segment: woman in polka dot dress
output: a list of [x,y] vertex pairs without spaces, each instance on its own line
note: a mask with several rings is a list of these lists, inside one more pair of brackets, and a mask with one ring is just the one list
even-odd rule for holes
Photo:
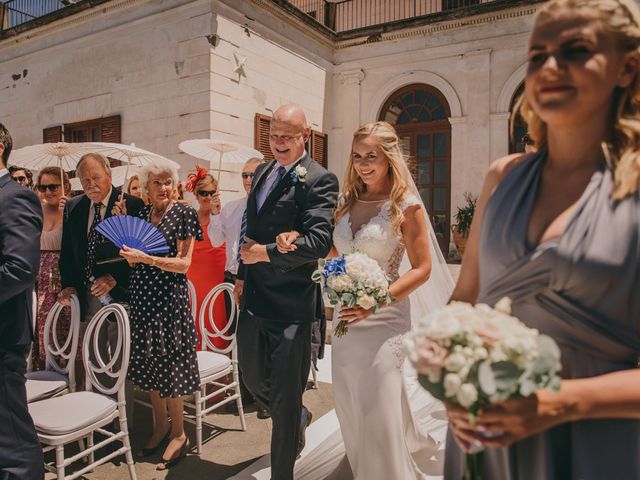
[[[153,454],[169,439],[157,469],[164,470],[174,465],[185,455],[188,448],[188,441],[183,428],[183,396],[193,394],[199,387],[199,378],[196,350],[197,337],[190,309],[186,273],[190,266],[195,240],[202,240],[202,232],[196,211],[188,205],[172,200],[172,195],[178,183],[177,169],[167,162],[157,162],[143,167],[140,176],[140,183],[147,192],[150,202],[138,215],[157,226],[167,240],[170,250],[168,256],[152,256],[135,249],[123,247],[120,254],[134,267],[131,274],[130,291],[132,346],[128,376],[131,381],[145,391],[149,391],[155,420],[155,428],[152,436],[136,456],[143,457]],[[172,420],[169,427],[168,416]]]

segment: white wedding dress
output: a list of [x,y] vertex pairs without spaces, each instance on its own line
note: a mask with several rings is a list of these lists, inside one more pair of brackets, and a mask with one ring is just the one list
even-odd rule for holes
[[[339,422],[347,458],[327,478],[335,479],[378,480],[400,480],[425,479],[441,473],[441,457],[438,453],[438,445],[423,427],[439,430],[441,441],[446,424],[442,414],[443,406],[418,386],[414,374],[410,388],[420,407],[420,412],[413,412],[408,392],[407,375],[403,374],[404,355],[403,336],[411,329],[411,308],[410,299],[406,298],[351,326],[345,335],[332,341],[332,374],[335,409]],[[359,202],[338,222],[334,231],[334,245],[341,254],[359,251],[376,260],[393,282],[399,277],[399,270],[406,246],[393,234],[389,213],[390,201],[374,202]],[[406,198],[402,210],[421,202],[412,194]],[[421,426],[416,420],[415,413],[425,417]],[[307,474],[296,477],[307,479]],[[435,411],[441,415],[432,416]]]

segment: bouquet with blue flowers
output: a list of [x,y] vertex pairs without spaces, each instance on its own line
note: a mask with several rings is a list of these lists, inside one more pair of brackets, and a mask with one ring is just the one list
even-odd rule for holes
[[[384,271],[377,262],[363,253],[356,252],[327,260],[321,259],[319,263],[319,267],[313,274],[312,279],[322,285],[324,292],[333,306],[338,305],[348,307],[358,306],[367,310],[371,310],[375,313],[381,306],[391,303],[394,299],[389,291],[389,281]],[[340,321],[335,330],[335,336],[340,337],[348,331],[347,321]]]

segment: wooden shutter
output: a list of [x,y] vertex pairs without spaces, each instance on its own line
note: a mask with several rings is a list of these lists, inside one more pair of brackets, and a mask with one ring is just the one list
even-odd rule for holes
[[54,126],[56,127],[51,127],[43,129],[43,143],[55,143],[63,141],[63,133],[62,126]]
[[100,122],[101,134],[101,141],[104,142],[117,143],[121,143],[121,118],[119,114],[114,116],[102,118]]
[[270,123],[271,117],[266,115],[256,114],[254,122],[254,148],[262,153],[266,160],[271,160],[274,158],[270,148],[269,139]]
[[326,133],[311,130],[310,147],[310,154],[313,159],[325,168],[329,167],[328,166],[328,151],[328,137]]

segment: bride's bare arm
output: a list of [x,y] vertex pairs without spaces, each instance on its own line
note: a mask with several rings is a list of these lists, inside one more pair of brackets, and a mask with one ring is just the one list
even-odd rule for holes
[[[296,231],[290,231],[288,232],[284,232],[280,234],[276,237],[276,243],[278,251],[283,254],[293,251],[297,248],[294,242],[300,237],[300,233]],[[336,246],[332,246],[330,251],[326,258],[331,258],[339,256],[339,253],[335,247]]]

